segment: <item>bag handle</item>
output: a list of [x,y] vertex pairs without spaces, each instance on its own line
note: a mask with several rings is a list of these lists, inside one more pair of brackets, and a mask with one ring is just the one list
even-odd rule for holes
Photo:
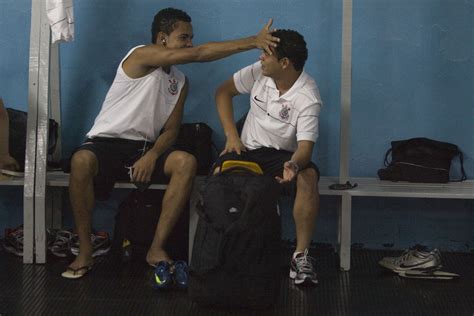
[[449,182],[461,182],[466,180],[467,178],[463,164],[463,154],[458,148],[457,155],[459,156],[460,166],[461,174],[461,178],[457,180],[452,180]]
[[388,159],[388,157],[391,153],[392,152],[392,148],[390,148],[390,150],[389,148],[385,154],[384,161],[384,166],[387,167],[392,163],[390,162],[389,164]]

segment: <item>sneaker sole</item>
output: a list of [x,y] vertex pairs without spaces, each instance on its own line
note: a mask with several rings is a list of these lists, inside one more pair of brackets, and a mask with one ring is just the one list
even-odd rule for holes
[[435,269],[441,267],[440,265],[433,265],[432,261],[428,261],[420,264],[407,267],[402,267],[396,266],[388,262],[381,260],[380,262],[379,260],[379,265],[385,268],[397,273],[405,271],[409,271],[415,269]]
[[304,278],[306,279],[302,280],[295,279],[294,282],[297,285],[302,285],[309,286],[318,284],[318,280],[314,280],[310,278]]
[[[110,250],[110,245],[108,248],[100,249],[97,250],[93,252],[92,256],[93,258],[107,254]],[[75,256],[77,256],[79,253],[79,249],[71,249],[71,253]]]
[[12,246],[4,245],[4,248],[6,252],[13,254],[19,257],[22,257],[23,255],[23,251],[19,251],[15,248]]
[[407,278],[424,279],[435,279],[450,280],[456,278],[460,277],[459,276],[458,274],[442,271],[431,271],[427,272],[417,271],[404,271],[399,273],[399,276]]
[[57,257],[59,257],[63,258],[68,257],[68,253],[66,252],[55,252],[50,250],[51,254]]
[[300,280],[296,279],[297,274],[296,271],[290,269],[289,278],[293,280],[296,285],[313,285],[318,284],[318,280],[313,280],[310,278],[305,278],[304,280]]

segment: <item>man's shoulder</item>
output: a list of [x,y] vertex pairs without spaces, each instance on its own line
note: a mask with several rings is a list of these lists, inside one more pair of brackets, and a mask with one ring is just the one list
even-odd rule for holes
[[309,75],[306,73],[304,73],[305,77],[303,78],[304,80],[301,87],[297,92],[296,94],[296,98],[299,102],[303,102],[307,104],[310,103],[321,103],[321,99],[318,87],[315,80]]
[[173,65],[171,68],[173,72],[173,76],[177,78],[180,81],[186,81],[186,77],[185,75],[177,66]]

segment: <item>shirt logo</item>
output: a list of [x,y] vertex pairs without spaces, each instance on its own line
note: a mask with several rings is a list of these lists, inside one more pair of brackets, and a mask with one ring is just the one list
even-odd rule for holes
[[173,78],[174,79],[169,79],[169,85],[170,83],[168,90],[171,95],[176,95],[178,91],[178,82]]
[[283,120],[287,121],[289,118],[289,113],[290,109],[287,104],[282,104],[282,108],[279,113],[280,118]]
[[257,98],[256,94],[254,97],[254,101],[255,100],[259,102],[265,102]]

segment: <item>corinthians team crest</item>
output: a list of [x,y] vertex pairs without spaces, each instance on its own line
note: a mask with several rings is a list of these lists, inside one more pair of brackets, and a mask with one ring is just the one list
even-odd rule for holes
[[178,90],[178,82],[173,78],[174,79],[169,79],[169,83],[170,83],[168,90],[170,94],[175,95],[177,94]]
[[287,104],[282,104],[282,108],[279,113],[280,118],[283,120],[287,121],[289,118],[289,113],[290,109]]

